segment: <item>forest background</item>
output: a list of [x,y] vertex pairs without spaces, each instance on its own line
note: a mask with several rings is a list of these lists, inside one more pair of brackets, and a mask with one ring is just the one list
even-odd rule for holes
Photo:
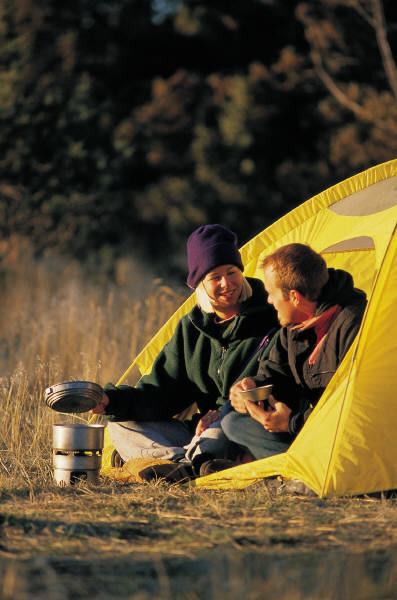
[[0,266],[4,274],[28,253],[45,260],[58,256],[71,257],[91,271],[118,278],[123,259],[138,265],[143,274],[183,283],[186,238],[198,225],[217,221],[237,231],[240,245],[298,204],[343,179],[397,155],[397,13],[394,0],[257,0],[204,2],[197,0],[70,0],[65,4],[53,0],[0,0]]

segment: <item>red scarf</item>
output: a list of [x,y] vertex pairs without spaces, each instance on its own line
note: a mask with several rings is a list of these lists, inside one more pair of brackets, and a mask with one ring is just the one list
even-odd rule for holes
[[334,305],[320,315],[311,318],[293,327],[292,329],[302,331],[306,330],[313,327],[316,335],[316,344],[310,356],[308,361],[310,365],[314,364],[321,348],[324,342],[331,325],[341,310],[340,305]]

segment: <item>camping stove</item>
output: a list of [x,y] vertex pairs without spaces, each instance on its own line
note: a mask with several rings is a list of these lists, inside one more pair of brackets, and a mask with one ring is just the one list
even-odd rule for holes
[[83,480],[92,483],[98,482],[98,477],[102,462],[102,451],[104,443],[104,425],[95,424],[91,425],[75,424],[53,424],[53,455],[54,477],[58,485],[72,485],[77,481]]

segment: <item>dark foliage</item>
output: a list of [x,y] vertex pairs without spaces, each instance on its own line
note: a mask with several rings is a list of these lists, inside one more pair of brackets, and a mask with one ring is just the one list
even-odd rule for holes
[[304,200],[332,184],[370,166],[395,157],[397,146],[397,72],[392,55],[397,43],[397,24],[392,0],[317,1],[248,0],[241,2],[118,0],[73,0],[60,4],[54,0],[0,0],[0,169],[0,222],[2,237],[1,256],[9,251],[8,239],[29,238],[38,254],[69,253],[83,260],[106,247],[113,255],[131,253],[155,261],[161,274],[184,272],[185,238],[194,228],[205,222],[220,222],[238,231],[241,243]]

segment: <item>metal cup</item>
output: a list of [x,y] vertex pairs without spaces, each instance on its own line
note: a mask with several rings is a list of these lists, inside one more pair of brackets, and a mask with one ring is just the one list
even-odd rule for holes
[[265,385],[246,390],[239,390],[239,394],[244,398],[252,402],[257,403],[260,401],[267,401],[272,391],[273,385]]

